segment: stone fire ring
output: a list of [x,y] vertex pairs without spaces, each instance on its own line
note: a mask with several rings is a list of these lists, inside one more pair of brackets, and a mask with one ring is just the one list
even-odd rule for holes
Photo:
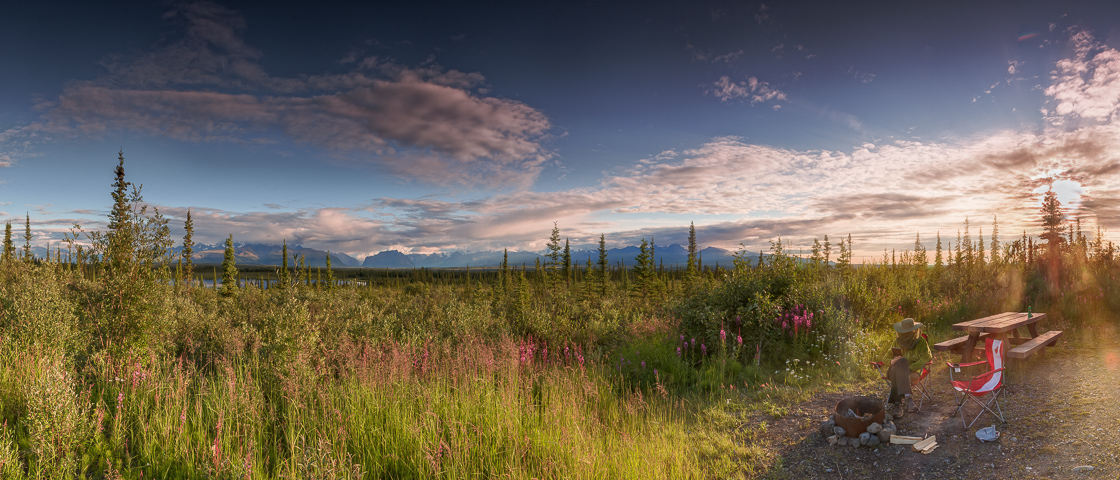
[[[884,406],[882,400],[875,397],[865,396],[854,396],[843,399],[837,404],[834,417],[835,425],[844,428],[847,437],[856,437],[865,432],[872,423],[883,423],[885,416]],[[860,416],[871,414],[870,418],[866,420],[846,416],[848,409],[853,411]]]

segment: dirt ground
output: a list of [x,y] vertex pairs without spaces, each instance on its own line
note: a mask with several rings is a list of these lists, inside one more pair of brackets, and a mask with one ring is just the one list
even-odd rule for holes
[[[882,445],[876,448],[829,445],[819,432],[819,424],[842,398],[856,394],[883,395],[886,388],[869,387],[865,392],[823,393],[795,407],[781,419],[759,415],[745,420],[744,427],[766,420],[768,427],[765,434],[775,458],[762,478],[795,479],[863,478],[870,479],[990,479],[1120,479],[1120,338],[1112,328],[1098,328],[1074,334],[1066,330],[1058,346],[1024,361],[1011,361],[1000,402],[1006,423],[986,412],[970,429],[965,429],[956,408],[945,362],[958,360],[945,353],[935,352],[934,369],[929,378],[933,400],[925,402],[920,413],[909,413],[897,422],[901,435],[917,436],[936,435],[940,446],[927,456],[910,450],[908,445]],[[974,436],[977,430],[994,424],[1002,436],[995,442],[982,443]],[[966,417],[975,416],[979,407],[966,405]]]

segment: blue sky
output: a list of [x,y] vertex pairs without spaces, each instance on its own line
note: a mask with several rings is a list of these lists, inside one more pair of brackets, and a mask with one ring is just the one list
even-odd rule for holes
[[1038,199],[1051,184],[1086,229],[1120,229],[1120,129],[1114,120],[1120,104],[1120,8],[1101,2],[857,2],[653,2],[470,6],[465,4],[214,2],[115,4],[28,2],[15,5],[0,20],[0,215],[20,225],[29,213],[39,244],[58,241],[71,224],[103,229],[117,151],[124,149],[128,179],[144,185],[145,199],[173,219],[177,237],[187,208],[192,209],[200,241],[288,242],[361,256],[388,249],[416,252],[542,248],[555,221],[576,246],[591,245],[604,232],[613,247],[655,236],[658,244],[682,243],[694,221],[701,244],[757,251],[779,236],[806,249],[815,237],[852,235],[858,256],[880,256],[884,248],[910,249],[917,233],[931,246],[937,231],[949,240],[968,218],[974,235],[998,216],[1003,240],[1036,228]]

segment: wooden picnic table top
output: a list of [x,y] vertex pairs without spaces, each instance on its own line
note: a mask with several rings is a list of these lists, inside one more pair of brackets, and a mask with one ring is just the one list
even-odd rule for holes
[[1034,323],[1046,316],[1046,313],[1032,313],[1034,314],[1011,312],[1006,312],[974,320],[954,324],[952,328],[956,330],[962,330],[971,334],[987,333],[991,333],[995,334],[1008,332],[1020,327]]

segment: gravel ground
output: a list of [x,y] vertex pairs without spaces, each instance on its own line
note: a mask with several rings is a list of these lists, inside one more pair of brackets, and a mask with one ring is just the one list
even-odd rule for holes
[[[768,427],[764,436],[772,463],[762,478],[791,479],[864,478],[870,479],[981,478],[1020,479],[1120,479],[1120,338],[1113,328],[1096,328],[1074,336],[1067,329],[1058,346],[1022,362],[1011,362],[1000,402],[1006,422],[986,413],[969,430],[964,428],[959,415],[953,415],[956,407],[948,380],[947,355],[935,351],[935,368],[929,379],[934,401],[925,403],[920,413],[910,413],[897,422],[902,435],[916,436],[935,435],[940,446],[928,455],[910,451],[907,445],[885,445],[876,449],[830,446],[818,432],[819,424],[843,397],[859,394],[882,395],[886,390],[819,394],[809,401],[790,409],[781,419],[756,415],[744,420],[744,429],[766,420]],[[976,430],[994,424],[1001,433],[999,441],[982,443],[975,437]],[[966,405],[966,411],[975,415],[979,407]]]

